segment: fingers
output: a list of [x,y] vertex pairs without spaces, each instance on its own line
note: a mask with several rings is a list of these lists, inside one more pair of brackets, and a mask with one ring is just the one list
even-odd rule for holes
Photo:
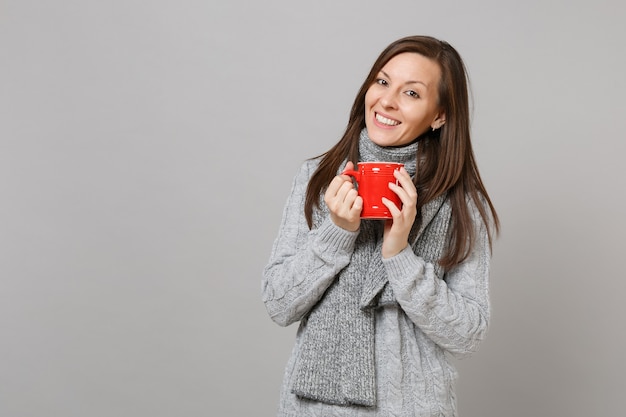
[[347,179],[342,176],[336,176],[329,185],[325,197],[327,205],[331,205],[338,204],[342,205],[345,203],[352,204],[358,194],[349,177]]
[[340,189],[344,184],[347,181],[341,176],[337,176],[333,178],[333,179],[330,183],[327,189],[326,193],[326,197],[335,197],[338,193]]
[[383,234],[382,256],[386,259],[396,255],[402,251],[408,244],[408,238],[415,219],[415,210],[404,204],[401,211],[394,202],[384,197],[382,201],[391,213],[392,219],[386,221]]
[[343,172],[350,171],[354,170],[354,166],[353,162],[349,161],[348,161],[343,171]]
[[416,212],[417,200],[417,191],[413,182],[408,173],[403,169],[394,173],[398,183],[389,183],[389,187],[399,198],[402,204],[400,205],[401,209],[393,202],[387,199],[383,199],[383,203],[390,211],[391,215],[395,218],[401,215],[408,218],[414,218]]
[[401,212],[401,211],[395,203],[385,197],[382,197],[382,202],[389,210],[393,219],[397,218],[396,217],[400,216]]
[[415,220],[417,209],[417,191],[410,176],[403,167],[393,174],[397,180],[398,184],[390,183],[389,188],[397,194],[402,203],[401,209],[392,201],[386,198],[382,199],[383,204],[387,207],[391,214],[392,220],[386,222],[383,237],[383,257],[386,258],[393,256],[405,248],[408,244],[408,236]]
[[[328,192],[333,195],[337,194],[339,190],[345,183],[349,183],[351,186],[351,188],[355,188],[352,185],[352,179],[350,176],[343,174],[334,177],[327,189]],[[353,163],[349,161],[343,171],[343,172],[350,171],[354,169]]]
[[[347,175],[338,175],[332,180],[327,189],[324,199],[329,210],[332,221],[337,225],[347,230],[356,231],[360,225],[360,214],[362,210],[363,204],[362,198],[358,196],[358,192],[355,188],[351,177]],[[353,166],[352,162],[348,162],[346,166],[345,170],[352,170]]]
[[410,176],[403,166],[400,170],[394,172],[394,175],[398,182],[398,184],[390,183],[389,187],[393,191],[398,195],[404,205],[416,205],[417,199],[417,191],[413,182]]

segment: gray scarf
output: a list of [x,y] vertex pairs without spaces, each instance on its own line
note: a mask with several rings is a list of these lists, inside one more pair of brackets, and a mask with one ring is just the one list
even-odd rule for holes
[[[381,256],[383,221],[362,221],[350,264],[343,269],[320,301],[301,324],[302,343],[292,392],[301,397],[331,404],[371,406],[376,406],[376,386],[374,342],[375,310],[382,306],[397,304],[386,275]],[[442,271],[437,261],[442,255],[447,243],[451,209],[444,194],[425,205],[420,212],[420,221],[416,221],[411,232],[412,250],[426,261],[432,263],[438,277],[442,278]],[[360,161],[379,161],[402,162],[409,173],[415,176],[417,142],[399,148],[385,148],[372,143],[365,129],[361,133],[359,145]],[[317,227],[329,214],[324,204],[315,217]]]

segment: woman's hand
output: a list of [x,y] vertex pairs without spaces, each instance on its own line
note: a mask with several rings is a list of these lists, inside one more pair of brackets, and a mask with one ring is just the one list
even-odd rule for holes
[[[353,184],[351,176],[345,175],[337,175],[331,182],[326,190],[324,200],[329,209],[331,220],[338,226],[349,231],[355,231],[359,229],[360,225],[360,215],[363,205],[363,200],[358,194]],[[348,162],[344,171],[347,170],[353,170],[354,166],[352,162]]]
[[408,246],[408,238],[412,227],[416,217],[417,209],[417,190],[408,172],[403,167],[399,170],[394,172],[394,176],[398,180],[399,184],[390,183],[389,188],[398,195],[403,204],[401,210],[390,200],[383,198],[383,203],[390,211],[392,215],[392,219],[386,221],[384,229],[382,251],[383,258],[389,258],[395,256]]

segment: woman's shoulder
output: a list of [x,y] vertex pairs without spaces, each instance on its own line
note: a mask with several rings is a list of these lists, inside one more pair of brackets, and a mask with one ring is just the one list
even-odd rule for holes
[[307,182],[311,177],[318,167],[321,159],[319,156],[315,158],[307,159],[301,163],[301,164],[296,175],[296,180],[303,181]]
[[319,156],[307,159],[302,163],[302,167],[305,167],[312,171],[316,170],[320,163],[323,157]]

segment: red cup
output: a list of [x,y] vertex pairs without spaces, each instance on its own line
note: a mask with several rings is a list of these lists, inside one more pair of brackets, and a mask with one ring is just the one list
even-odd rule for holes
[[394,172],[400,169],[404,164],[400,163],[384,162],[358,162],[356,170],[346,170],[342,174],[354,177],[356,181],[358,194],[363,200],[363,208],[361,214],[361,219],[388,219],[392,218],[391,211],[383,204],[382,199],[384,197],[391,201],[400,209],[402,208],[402,203],[398,195],[389,188],[389,182],[398,184],[397,180],[394,176]]

